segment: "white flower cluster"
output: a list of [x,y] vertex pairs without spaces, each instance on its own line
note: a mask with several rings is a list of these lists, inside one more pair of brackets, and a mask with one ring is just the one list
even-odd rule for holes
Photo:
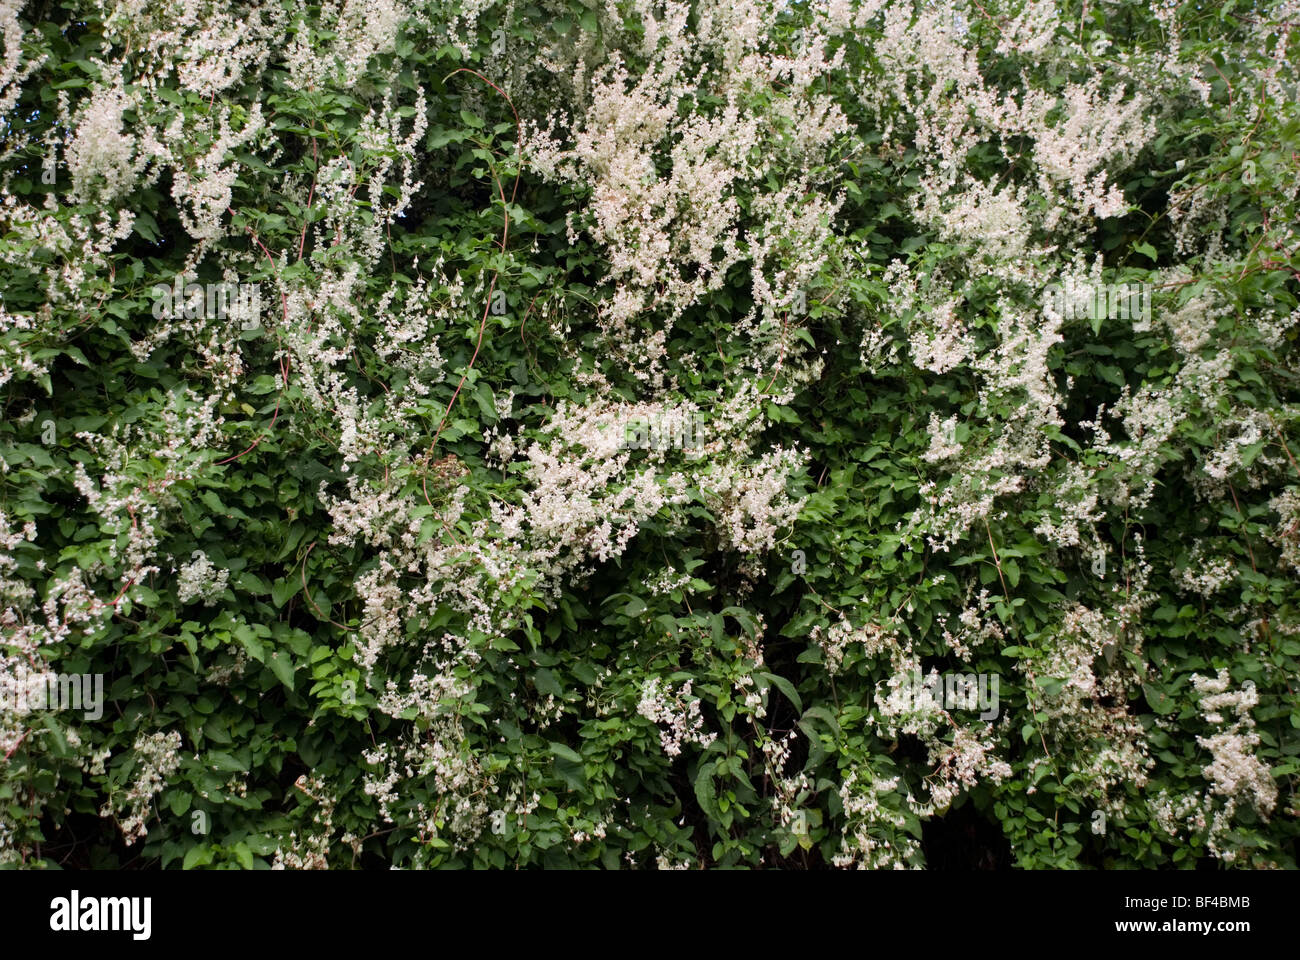
[[[1260,815],[1267,818],[1275,806],[1278,792],[1269,767],[1253,754],[1260,741],[1250,709],[1258,705],[1259,699],[1253,683],[1248,682],[1236,691],[1229,691],[1230,681],[1227,669],[1220,669],[1214,678],[1194,676],[1192,681],[1206,722],[1224,728],[1208,737],[1197,737],[1197,743],[1211,752],[1213,759],[1203,770],[1204,777],[1210,781],[1212,794],[1227,799],[1228,818],[1241,800],[1249,802]],[[1236,718],[1225,719],[1224,712],[1230,709]]]
[[645,682],[637,708],[639,714],[654,723],[663,727],[660,732],[661,747],[668,756],[673,757],[680,755],[683,744],[693,743],[705,748],[716,739],[716,734],[705,731],[703,718],[700,711],[700,699],[691,695],[692,682],[688,680],[674,693],[671,683],[666,683],[658,677],[650,677]]
[[307,834],[301,837],[296,830],[291,830],[287,837],[287,850],[283,846],[276,848],[271,870],[290,870],[329,869],[329,854],[333,845],[333,816],[337,802],[324,781],[319,776],[302,774],[295,783],[295,788],[307,797],[312,808],[312,820]]
[[120,86],[102,86],[88,101],[76,120],[75,132],[68,146],[66,158],[73,182],[73,195],[80,199],[107,202],[130,192],[134,187],[138,176],[149,159],[148,155],[138,156],[135,135],[123,131],[123,113],[136,105]]
[[1248,411],[1229,429],[1222,431],[1225,435],[1217,448],[1206,456],[1202,469],[1214,480],[1222,482],[1243,469],[1245,456],[1252,447],[1263,446],[1265,437],[1272,432],[1266,413],[1262,411]]
[[1209,598],[1237,579],[1237,566],[1232,558],[1224,556],[1210,557],[1206,556],[1206,545],[1199,541],[1194,547],[1184,567],[1175,574],[1175,582],[1185,590]]
[[346,88],[355,87],[373,56],[393,51],[399,28],[410,17],[407,8],[396,0],[328,0],[309,17],[306,9],[302,9],[294,33],[293,43],[288,52],[289,74],[294,88],[309,90],[337,83]]
[[1268,534],[1269,538],[1279,550],[1283,561],[1291,567],[1295,572],[1300,573],[1300,487],[1290,486],[1269,501],[1269,508],[1279,516],[1279,522]]
[[1123,588],[1115,585],[1116,597],[1112,608],[1100,611],[1077,603],[1066,608],[1058,634],[1042,655],[1024,662],[1025,682],[1034,712],[1042,717],[1040,729],[1044,744],[1070,745],[1073,752],[1063,756],[1058,748],[1054,759],[1042,758],[1048,766],[1065,765],[1102,807],[1115,811],[1124,803],[1124,789],[1129,785],[1144,786],[1154,763],[1141,720],[1130,712],[1128,692],[1142,681],[1126,658],[1115,656],[1119,648],[1137,649],[1141,638],[1134,625],[1139,622],[1142,605],[1150,600],[1140,570],[1130,573],[1133,598],[1125,602]]
[[[846,826],[841,836],[840,848],[832,861],[835,867],[865,869],[904,869],[920,867],[920,843],[906,832],[908,821],[906,814],[881,802],[899,792],[900,777],[875,780],[865,770],[851,769],[840,785],[838,792],[846,820]],[[911,806],[910,795],[903,803]]]
[[[1012,776],[1011,765],[992,756],[993,745],[969,728],[956,728],[951,743],[936,742],[930,745],[928,761],[936,766],[934,772],[927,780],[930,792],[930,802],[937,813],[945,811],[962,790],[973,788],[984,778],[997,785]],[[992,734],[992,724],[979,733],[987,739]]]
[[779,531],[793,524],[802,509],[804,501],[791,499],[787,491],[788,478],[808,461],[808,453],[795,448],[777,448],[763,455],[755,464],[724,463],[704,480],[702,487],[718,503],[719,529],[727,545],[742,553],[756,553],[772,549]]
[[[828,147],[849,129],[843,110],[820,90],[818,80],[842,65],[843,52],[827,55],[830,38],[850,25],[831,15],[805,30],[801,49],[791,57],[762,27],[779,16],[778,0],[639,0],[633,5],[645,29],[640,51],[647,61],[634,79],[618,55],[592,71],[584,61],[576,65],[586,112],[574,118],[553,114],[545,125],[530,124],[526,148],[532,167],[551,179],[588,186],[593,193],[586,215],[570,225],[571,236],[580,228],[608,250],[613,293],[601,320],[616,349],[646,382],[661,383],[666,336],[682,312],[722,285],[731,266],[750,260],[755,308],[736,325],[743,334],[756,318],[788,314],[802,283],[816,273],[831,245],[830,219],[838,205],[811,194],[813,171],[824,170]],[[775,219],[768,233],[748,238],[740,228],[741,195]],[[662,326],[645,332],[642,315],[652,310],[662,317]],[[771,93],[760,101],[742,94],[759,86]],[[720,58],[717,66],[707,65],[709,52]]]
[[229,571],[213,565],[204,552],[195,550],[192,556],[191,562],[181,566],[177,584],[177,599],[182,603],[200,600],[207,606],[211,606],[219,600],[227,587]]
[[928,430],[930,438],[930,447],[922,458],[928,462],[936,462],[949,459],[960,454],[963,446],[956,440],[957,417],[955,415],[941,421],[937,414],[931,413]]
[[133,749],[135,757],[135,779],[122,796],[112,796],[101,811],[101,817],[116,817],[125,811],[126,819],[117,819],[126,844],[130,845],[147,834],[146,824],[152,815],[151,805],[154,797],[165,788],[169,777],[179,769],[181,741],[179,731],[164,732],[137,736]]
[[25,5],[24,0],[0,0],[0,30],[3,34],[3,56],[0,60],[0,115],[10,116],[21,94],[22,83],[40,67],[42,60],[24,57],[22,23],[19,16]]
[[678,573],[672,565],[668,565],[651,580],[646,581],[646,587],[654,596],[664,596],[669,595],[690,585],[692,578],[688,572]]
[[842,664],[846,650],[853,644],[860,644],[862,654],[869,659],[897,647],[897,642],[892,633],[876,623],[868,623],[856,628],[842,613],[835,622],[828,627],[818,623],[811,628],[810,637],[822,650],[824,663],[828,673],[833,676],[838,672]]

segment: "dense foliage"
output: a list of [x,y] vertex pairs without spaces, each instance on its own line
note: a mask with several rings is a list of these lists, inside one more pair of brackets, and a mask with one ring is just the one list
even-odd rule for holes
[[[638,866],[1296,867],[1300,762],[1300,492],[1298,3],[840,0],[325,0],[0,0],[0,278],[0,752],[0,861],[13,865],[243,867]],[[42,673],[104,675],[103,716],[19,696]],[[923,676],[992,680],[997,706],[915,695]],[[1089,287],[1140,292],[1117,310],[1078,300]]]

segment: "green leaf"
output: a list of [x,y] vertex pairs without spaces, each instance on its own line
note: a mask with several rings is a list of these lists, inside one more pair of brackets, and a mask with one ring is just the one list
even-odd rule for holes
[[294,594],[301,588],[299,584],[288,578],[275,581],[272,585],[271,590],[272,600],[277,608],[283,607]]
[[772,673],[763,672],[758,675],[768,680],[779,689],[794,706],[798,712],[802,713],[803,709],[802,702],[792,683],[788,679]]
[[584,760],[580,755],[565,744],[555,741],[550,741],[549,746],[552,753],[556,756],[574,763],[580,763]]
[[183,860],[182,869],[187,870],[207,865],[212,862],[213,854],[212,848],[206,845],[189,848]]
[[1021,572],[1019,567],[1015,560],[1011,559],[1007,559],[1003,561],[1003,569],[1010,587],[1014,588],[1017,587],[1020,581]]
[[1143,242],[1134,244],[1132,249],[1136,252],[1142,254],[1148,258],[1154,263],[1158,261],[1158,254],[1155,248],[1148,243]]
[[554,696],[558,700],[563,700],[564,696],[563,691],[551,670],[543,668],[536,671],[534,675],[534,684],[539,694]]
[[274,651],[265,662],[277,678],[292,691],[294,687],[295,668],[293,664],[291,656],[281,651]]
[[1158,714],[1165,715],[1173,712],[1176,708],[1175,701],[1163,688],[1153,683],[1143,683],[1142,687],[1145,699],[1152,710]]
[[841,734],[840,726],[836,719],[827,707],[821,706],[811,706],[803,714],[804,720],[810,717],[822,720],[837,737]]
[[239,624],[234,631],[235,638],[242,644],[252,658],[259,662],[265,663],[266,656],[264,647],[251,627],[246,624]]
[[246,772],[249,767],[230,754],[222,751],[211,751],[205,755],[208,769],[218,772]]
[[715,817],[717,813],[716,792],[712,777],[713,769],[713,763],[706,763],[701,765],[694,782],[694,790],[697,801],[702,811],[709,817]]

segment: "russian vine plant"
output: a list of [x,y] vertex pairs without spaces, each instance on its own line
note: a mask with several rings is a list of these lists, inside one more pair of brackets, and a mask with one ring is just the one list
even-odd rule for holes
[[[10,866],[279,867],[1296,867],[1300,760],[1300,486],[1298,5],[1057,0],[605,0],[0,0],[0,861]],[[103,683],[99,707],[30,696],[90,676]],[[952,838],[973,831],[981,849],[959,854]]]

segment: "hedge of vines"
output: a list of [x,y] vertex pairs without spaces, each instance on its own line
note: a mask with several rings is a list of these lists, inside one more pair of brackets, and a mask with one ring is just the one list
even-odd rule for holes
[[[1300,830],[1300,506],[1298,4],[1050,0],[509,0],[0,0],[0,687],[0,863],[29,867],[749,867],[1296,868]],[[48,674],[103,676],[102,716],[19,695]],[[955,674],[995,685],[995,709],[914,693]],[[1138,291],[1119,311],[1077,301],[1079,289]]]

